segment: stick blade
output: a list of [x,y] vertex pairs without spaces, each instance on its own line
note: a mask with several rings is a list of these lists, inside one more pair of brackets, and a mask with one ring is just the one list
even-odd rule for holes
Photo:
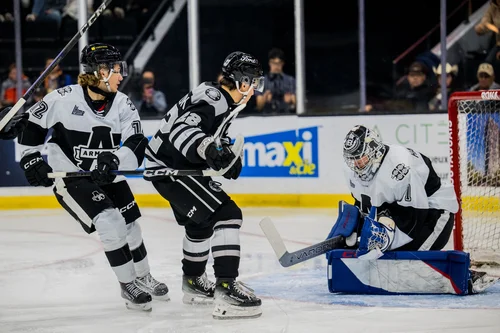
[[264,217],[259,224],[261,228],[272,247],[279,260],[288,252],[282,238],[281,237],[274,224],[270,217]]

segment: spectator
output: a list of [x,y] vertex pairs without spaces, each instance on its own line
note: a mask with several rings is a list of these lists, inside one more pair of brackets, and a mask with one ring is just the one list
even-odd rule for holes
[[264,113],[294,113],[296,104],[295,85],[295,78],[283,72],[283,67],[285,63],[285,59],[284,52],[280,49],[274,48],[270,50],[268,57],[269,61],[269,71],[265,76],[264,93],[256,92],[256,104],[258,110]]
[[483,63],[479,65],[477,73],[478,83],[471,87],[470,91],[488,90],[495,89],[500,89],[500,85],[495,82],[495,75],[494,70],[492,65],[488,63]]
[[[104,17],[120,19],[124,19],[125,15],[126,0],[113,0],[107,7],[103,14]],[[94,0],[93,5],[94,12],[100,5],[101,5],[103,1],[101,0]]]
[[154,73],[151,71],[146,71],[142,73],[142,78],[139,85],[139,91],[133,95],[132,100],[135,105],[138,109],[142,118],[144,116],[149,117],[159,117],[163,116],[167,109],[167,102],[164,93],[160,91],[155,89]]
[[59,28],[61,25],[62,15],[63,9],[66,4],[66,0],[33,0],[33,7],[31,13],[26,16],[26,21],[56,21]]
[[[14,105],[17,101],[17,70],[15,64],[11,64],[9,67],[9,71],[8,78],[2,82],[1,86],[0,95],[1,104],[5,107]],[[31,84],[27,77],[22,73],[22,90],[23,88],[22,94],[24,94],[31,85]],[[31,98],[30,99],[26,102],[30,102]]]
[[[475,30],[478,35],[482,35],[492,30],[486,25],[491,25],[500,30],[500,11],[499,0],[491,0],[488,8],[481,20],[475,27]],[[499,59],[500,53],[500,34],[496,32],[496,37],[495,44],[489,51],[486,57],[485,62],[489,63],[495,66]]]
[[408,74],[396,88],[395,100],[407,102],[410,109],[419,112],[423,112],[428,111],[428,104],[435,92],[427,77],[428,70],[426,66],[419,62],[413,62],[409,68]]
[[[458,65],[453,65],[453,66],[446,62],[445,70],[446,74],[447,98],[448,101],[450,96],[453,92],[460,90],[457,84]],[[436,75],[439,86],[438,86],[436,94],[429,103],[429,110],[433,111],[438,110],[446,110],[448,105],[441,105],[442,95],[440,82],[441,84],[442,67],[440,63],[436,69],[434,66],[433,70]]]
[[[47,77],[44,82],[44,87],[47,94],[59,88],[72,84],[71,76],[64,74],[61,68],[58,64]],[[47,68],[51,64],[54,59],[48,58],[46,61],[45,68]]]

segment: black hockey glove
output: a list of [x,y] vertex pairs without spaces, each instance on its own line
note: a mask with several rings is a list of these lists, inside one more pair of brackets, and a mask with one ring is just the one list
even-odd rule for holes
[[112,170],[117,170],[120,163],[117,156],[110,152],[103,152],[98,155],[97,162],[97,167],[91,172],[91,177],[94,182],[99,185],[103,185],[111,183],[116,177],[116,175],[111,173]]
[[[23,113],[14,115],[6,125],[0,132],[0,139],[6,140],[10,140],[16,138],[26,127],[28,123],[29,113]],[[10,111],[12,107],[7,107],[0,111],[0,121]]]
[[205,151],[206,162],[212,170],[218,171],[227,167],[228,167],[231,161],[236,157],[228,145],[224,145],[219,149],[216,144],[212,141],[207,147]]
[[232,179],[234,180],[238,178],[242,170],[242,163],[241,158],[238,158],[231,168],[222,176],[227,179]]
[[27,180],[31,186],[40,186],[49,187],[53,185],[54,179],[48,178],[48,174],[54,170],[44,160],[39,152],[37,152],[23,157],[20,162],[20,167],[25,171],[25,176]]

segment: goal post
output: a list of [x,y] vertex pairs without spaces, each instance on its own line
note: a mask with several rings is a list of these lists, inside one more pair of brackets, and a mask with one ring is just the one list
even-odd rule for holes
[[455,249],[470,252],[472,261],[484,263],[500,264],[500,90],[491,90],[475,92],[458,92],[451,95],[448,104],[450,156],[450,179],[454,186],[459,202],[459,210],[455,216],[455,225],[453,238]]

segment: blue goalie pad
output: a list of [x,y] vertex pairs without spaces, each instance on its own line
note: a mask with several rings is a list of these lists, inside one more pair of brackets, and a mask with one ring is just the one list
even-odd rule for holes
[[392,295],[425,294],[444,294],[467,295],[470,263],[470,254],[460,251],[393,251],[387,252],[377,260],[359,260],[355,250],[333,250],[327,253],[328,267],[328,287],[330,292],[334,293]]
[[356,229],[358,225],[360,217],[360,213],[358,208],[343,201],[339,201],[339,210],[337,219],[335,223],[327,237],[327,239],[340,235],[347,237],[351,235]]

